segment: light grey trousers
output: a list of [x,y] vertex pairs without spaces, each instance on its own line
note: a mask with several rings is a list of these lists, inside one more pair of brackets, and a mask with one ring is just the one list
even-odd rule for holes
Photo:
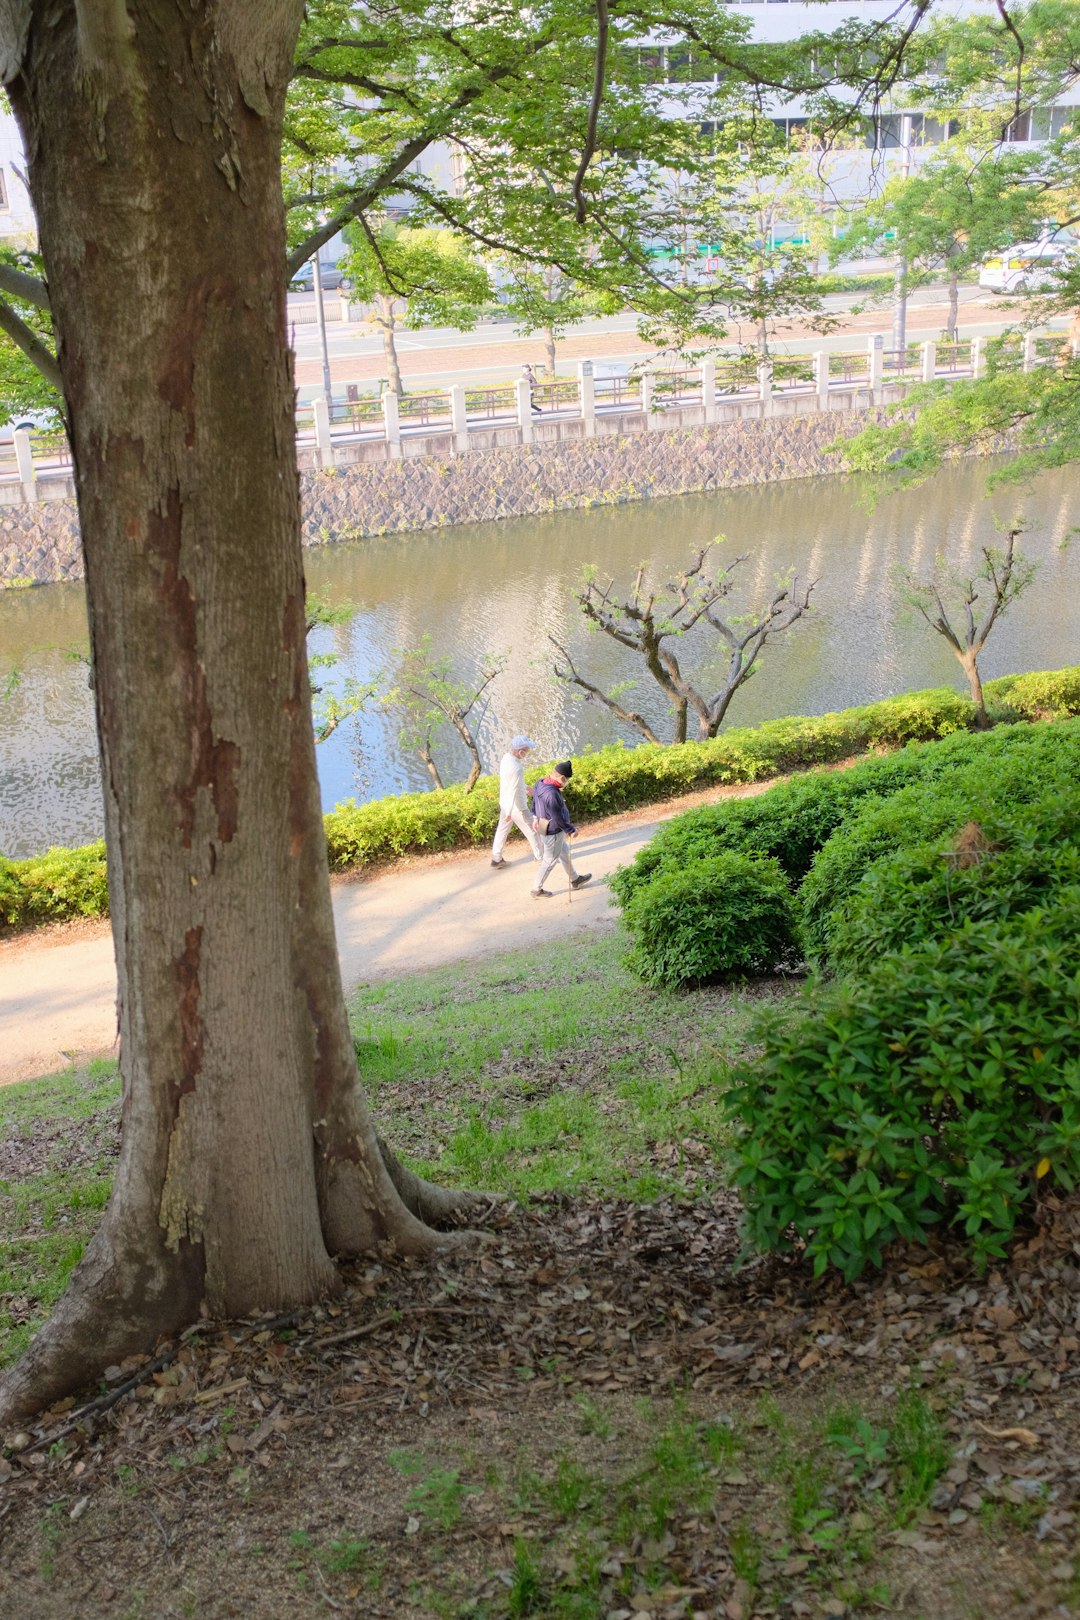
[[544,887],[546,879],[557,863],[561,863],[567,874],[568,881],[573,878],[574,873],[570,851],[569,840],[564,832],[541,836],[542,851],[539,868],[533,888],[540,889]]

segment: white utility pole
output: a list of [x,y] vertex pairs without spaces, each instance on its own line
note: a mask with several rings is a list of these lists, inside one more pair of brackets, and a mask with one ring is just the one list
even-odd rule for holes
[[329,360],[320,258],[318,250],[312,259],[313,271],[313,286],[315,295],[317,323],[319,330],[322,356],[323,390],[328,410],[332,403],[332,390]]
[[[906,288],[907,262],[902,249],[897,256],[895,275],[892,336],[892,348],[897,354],[897,364],[902,367],[906,352],[906,315],[907,293]],[[910,113],[904,113],[901,118],[900,161],[900,177],[905,180],[909,177],[911,162],[912,118]]]

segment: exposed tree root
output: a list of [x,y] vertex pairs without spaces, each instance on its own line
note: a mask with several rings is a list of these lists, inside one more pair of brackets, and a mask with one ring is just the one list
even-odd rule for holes
[[470,1214],[491,1201],[490,1196],[467,1190],[444,1188],[425,1180],[403,1165],[380,1134],[376,1138],[384,1165],[398,1195],[408,1210],[419,1220],[438,1231],[457,1225]]
[[105,1367],[153,1347],[161,1338],[179,1331],[198,1318],[201,1299],[201,1265],[191,1253],[164,1257],[173,1264],[146,1264],[137,1272],[116,1263],[116,1249],[106,1228],[102,1228],[54,1311],[21,1358],[0,1382],[0,1432],[98,1378]]

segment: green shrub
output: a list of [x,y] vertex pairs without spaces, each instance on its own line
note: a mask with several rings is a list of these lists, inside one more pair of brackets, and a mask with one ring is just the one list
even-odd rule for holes
[[1073,767],[1080,776],[1080,726],[1063,723],[1052,730],[1015,725],[988,733],[957,733],[929,745],[913,743],[891,755],[866,760],[842,770],[815,771],[776,786],[757,797],[704,805],[666,823],[631,863],[614,874],[611,886],[621,904],[626,905],[633,894],[659,872],[728,849],[776,858],[795,886],[805,878],[819,850],[837,829],[862,810],[866,800],[887,799],[905,787],[966,773],[973,779],[999,771],[1001,760],[1019,748],[1035,751],[1016,770],[1021,782],[1038,783],[1041,773],[1058,774]]
[[730,851],[776,859],[795,885],[805,876],[817,851],[856,803],[868,794],[882,795],[892,793],[919,773],[917,745],[893,755],[867,761],[842,771],[815,771],[780,784],[751,799],[729,800],[697,807],[663,825],[649,844],[638,852],[631,863],[614,874],[610,886],[623,906],[660,871],[680,869],[693,861]]
[[104,840],[76,849],[50,848],[45,854],[19,861],[0,858],[0,917],[7,926],[24,926],[30,923],[65,919],[81,916],[108,915],[108,896]]
[[867,968],[885,952],[949,933],[959,921],[1004,920],[1052,901],[1058,889],[1080,885],[1080,805],[1074,784],[1066,791],[1049,794],[1032,806],[986,815],[981,822],[967,823],[976,836],[958,839],[956,822],[945,839],[876,860],[866,871],[845,904],[835,908],[827,920],[826,939],[829,967],[836,974]]
[[667,871],[637,894],[624,915],[632,939],[631,966],[651,985],[675,988],[774,970],[795,955],[795,935],[790,890],[777,862],[751,858],[730,852],[696,862],[682,871]]
[[437,791],[386,797],[357,806],[352,800],[338,805],[324,819],[331,869],[359,867],[408,854],[423,853],[490,841],[498,820],[498,782],[493,777],[481,778],[470,795],[461,784]]
[[1037,672],[1002,677],[984,684],[984,696],[991,711],[1002,711],[1027,720],[1058,720],[1080,713],[1080,667],[1057,671]]
[[1070,888],[1048,906],[1010,920],[963,923],[950,936],[887,955],[857,979],[810,990],[800,1011],[764,1018],[755,1030],[763,1055],[735,1071],[726,1106],[739,1131],[736,1183],[745,1199],[747,1238],[758,1249],[782,1249],[801,1238],[817,1273],[837,1265],[850,1280],[868,1264],[881,1264],[883,1248],[895,1238],[917,1239],[935,1224],[959,1225],[980,1264],[1003,1253],[1022,1211],[1044,1185],[1071,1189],[1080,1175],[1080,979],[1075,952],[1080,922],[1080,889]]
[[[995,828],[1016,808],[1058,790],[1075,793],[1080,780],[1080,722],[1068,721],[1051,727],[1020,725],[999,728],[986,736],[958,739],[924,751],[919,779],[887,798],[857,803],[817,853],[798,893],[800,932],[807,958],[823,965],[830,961],[832,924],[874,863],[901,851],[931,846],[919,859],[935,861],[938,849],[968,821]],[[886,900],[879,882],[877,893],[883,906]]]

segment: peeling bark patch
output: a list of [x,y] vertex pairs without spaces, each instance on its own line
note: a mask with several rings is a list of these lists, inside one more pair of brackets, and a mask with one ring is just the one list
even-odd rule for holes
[[209,781],[217,817],[217,833],[219,841],[224,844],[230,842],[237,832],[239,803],[239,787],[238,782],[241,751],[234,742],[218,738],[212,750]]
[[182,416],[185,423],[185,444],[190,448],[194,443],[196,427],[195,399],[195,365],[208,305],[215,300],[227,308],[233,308],[238,298],[238,289],[231,278],[220,275],[196,280],[188,290],[183,309],[174,325],[171,340],[165,349],[157,382],[158,396],[172,409]]
[[198,794],[201,789],[209,789],[217,819],[217,837],[224,844],[234,838],[238,826],[240,747],[230,740],[215,736],[206,687],[206,673],[198,654],[198,627],[194,596],[187,578],[180,572],[181,508],[179,491],[174,488],[169,491],[165,513],[151,513],[147,540],[163,564],[158,594],[166,609],[166,626],[171,635],[175,662],[186,687],[186,709],[191,738],[190,773],[178,786],[180,805],[179,827],[183,848],[192,848]]
[[202,926],[186,930],[184,951],[176,962],[182,1041],[182,1077],[177,1093],[177,1100],[195,1090],[203,1059],[203,1031],[199,1012],[201,947],[203,931]]

